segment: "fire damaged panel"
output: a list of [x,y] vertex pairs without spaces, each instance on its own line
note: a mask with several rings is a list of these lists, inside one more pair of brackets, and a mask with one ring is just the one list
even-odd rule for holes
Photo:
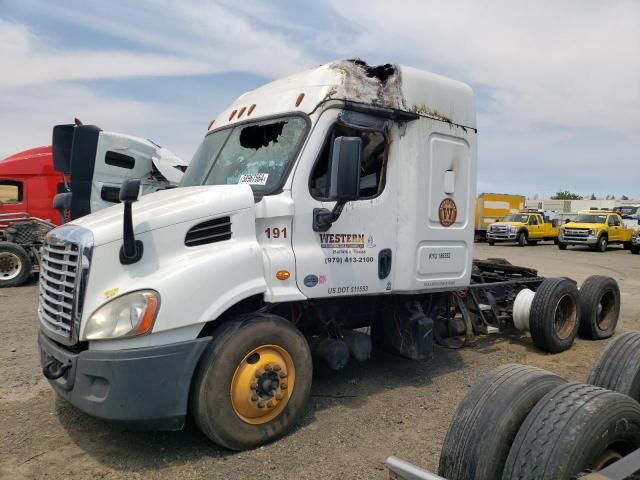
[[402,82],[400,70],[398,66],[390,64],[371,66],[359,59],[334,62],[330,67],[340,72],[343,78],[336,96],[349,99],[354,101],[403,110],[408,110],[402,91]]

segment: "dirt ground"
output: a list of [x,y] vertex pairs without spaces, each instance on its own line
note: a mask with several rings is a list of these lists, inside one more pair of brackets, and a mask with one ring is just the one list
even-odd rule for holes
[[[482,374],[499,365],[512,362],[526,363],[548,369],[574,381],[584,381],[597,354],[607,343],[579,340],[570,351],[555,355],[541,353],[534,348],[528,336],[514,338],[498,335],[480,337],[475,345],[458,351],[437,348],[435,361],[422,364],[376,352],[370,361],[314,381],[309,409],[298,427],[282,440],[253,451],[234,453],[216,447],[192,426],[181,432],[154,432],[132,431],[93,419],[58,399],[40,372],[36,344],[37,322],[35,316],[37,286],[34,280],[30,285],[0,291],[0,478],[23,479],[95,478],[118,479],[141,478],[307,479],[326,478],[355,479],[383,479],[385,458],[393,454],[426,468],[436,470],[441,445],[453,412],[467,390]],[[604,254],[583,250],[560,251],[552,245],[526,247],[476,245],[475,258],[504,257],[516,264],[537,268],[544,276],[569,276],[580,282],[593,273],[617,278],[622,292],[622,311],[618,331],[640,329],[640,257],[621,249],[612,249]]]

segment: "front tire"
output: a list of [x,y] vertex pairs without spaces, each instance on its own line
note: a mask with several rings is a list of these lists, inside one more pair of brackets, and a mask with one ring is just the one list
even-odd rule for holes
[[630,248],[630,252],[633,254],[640,254],[640,246],[636,246],[632,245]]
[[601,252],[602,253],[606,252],[608,247],[608,238],[604,235],[603,235],[599,237],[596,247],[597,251]]
[[11,242],[0,242],[0,288],[19,286],[25,282],[31,274],[32,268],[32,262],[28,253],[22,246]]
[[557,245],[560,250],[565,250],[567,249],[567,245],[563,243],[558,241]]
[[495,242],[493,241],[488,241],[488,245],[490,246],[494,246],[495,244]]
[[520,232],[517,238],[517,242],[520,247],[523,247],[527,245],[527,240],[528,242],[527,235],[525,232]]
[[532,338],[536,346],[544,351],[556,353],[568,350],[572,345],[578,332],[580,314],[578,290],[573,282],[564,278],[549,278],[544,280],[536,292],[531,305],[529,324]]
[[201,361],[192,390],[192,412],[198,426],[210,439],[219,445],[232,450],[243,450],[256,447],[281,437],[296,424],[304,411],[309,396],[312,380],[312,358],[306,338],[288,321],[275,315],[259,314],[250,314],[241,316],[225,325],[218,331]]

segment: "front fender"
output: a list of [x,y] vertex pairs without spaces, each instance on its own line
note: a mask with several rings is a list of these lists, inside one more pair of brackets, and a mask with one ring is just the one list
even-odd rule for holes
[[154,334],[174,329],[201,324],[216,318],[234,304],[245,298],[265,292],[266,284],[264,277],[261,249],[255,237],[255,217],[253,209],[244,209],[230,215],[232,224],[232,239],[193,247],[185,247],[184,240],[187,230],[203,219],[177,224],[147,232],[136,237],[144,243],[144,253],[140,262],[130,265],[121,265],[118,260],[120,240],[96,248],[93,257],[81,323],[80,338],[84,338],[84,330],[88,317],[106,301],[129,292],[142,289],[153,289],[160,293],[160,308],[153,329]]

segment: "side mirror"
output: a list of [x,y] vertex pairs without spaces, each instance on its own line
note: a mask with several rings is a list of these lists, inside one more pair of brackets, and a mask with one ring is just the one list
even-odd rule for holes
[[127,202],[134,202],[138,200],[140,191],[140,180],[136,179],[129,179],[125,180],[120,188],[119,195],[119,200],[124,203]]
[[124,182],[120,188],[119,199],[124,205],[123,228],[123,244],[120,250],[119,257],[121,264],[126,265],[133,264],[140,260],[143,254],[143,242],[135,239],[132,222],[132,203],[138,200],[140,189],[140,180],[136,179],[129,179]]
[[326,232],[339,217],[346,202],[357,200],[360,195],[360,173],[362,142],[360,137],[339,137],[334,140],[330,169],[330,180],[329,199],[337,202],[332,211],[324,208],[314,208],[313,213],[313,230],[317,232]]
[[362,143],[361,137],[339,137],[334,140],[330,172],[330,183],[329,198],[338,202],[347,202],[359,199],[360,189],[360,174]]

